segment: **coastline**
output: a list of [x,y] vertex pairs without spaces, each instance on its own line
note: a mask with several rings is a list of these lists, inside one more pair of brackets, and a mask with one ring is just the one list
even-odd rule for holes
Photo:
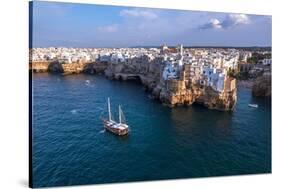
[[[197,103],[201,104],[209,109],[215,109],[221,111],[232,111],[235,106],[237,98],[237,88],[246,88],[251,90],[253,96],[261,97],[266,96],[270,96],[271,92],[269,91],[268,86],[261,85],[263,80],[257,79],[251,79],[241,80],[233,78],[227,78],[229,84],[225,84],[225,89],[221,93],[217,92],[210,87],[205,86],[203,88],[195,84],[188,86],[184,82],[184,80],[172,80],[164,81],[161,76],[161,66],[158,61],[153,61],[149,64],[144,64],[132,63],[132,65],[107,63],[101,62],[82,62],[63,64],[56,62],[31,62],[29,65],[29,70],[36,73],[39,72],[58,73],[64,76],[74,74],[86,73],[87,74],[102,74],[107,78],[113,80],[139,80],[146,89],[150,92],[149,97],[161,101],[162,103],[171,107],[183,105],[192,105],[193,103]],[[144,71],[139,71],[138,66],[142,66]],[[232,89],[226,89],[227,85],[232,86]]]
[[[170,107],[185,105],[192,105],[193,103],[197,103],[201,104],[207,108],[222,111],[232,111],[235,106],[237,98],[237,92],[236,79],[228,78],[225,90],[221,92],[215,91],[212,87],[204,86],[204,87],[197,84],[186,86],[184,78],[180,80],[170,80],[164,81],[161,76],[161,66],[158,59],[148,64],[131,63],[133,65],[106,63],[100,62],[89,62],[65,64],[61,64],[57,62],[34,62],[29,64],[30,71],[35,72],[39,72],[60,73],[61,75],[80,74],[78,73],[94,74],[99,73],[103,74],[106,78],[116,80],[140,80],[144,87],[152,94],[149,95]],[[142,66],[144,71],[139,70],[138,66]]]

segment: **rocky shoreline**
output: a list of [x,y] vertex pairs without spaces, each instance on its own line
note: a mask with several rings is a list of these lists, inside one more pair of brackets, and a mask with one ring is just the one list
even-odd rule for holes
[[138,79],[150,93],[149,97],[153,99],[157,99],[165,105],[172,107],[183,105],[191,105],[195,103],[200,104],[210,109],[214,109],[222,111],[231,111],[235,106],[237,99],[236,80],[231,80],[234,85],[233,87],[234,89],[230,91],[218,92],[214,90],[210,87],[204,87],[201,85],[197,85],[189,84],[184,80],[171,80],[163,81],[161,78],[161,69],[158,69],[162,66],[152,62],[151,64],[147,64],[146,67],[139,69],[139,66],[135,65],[117,64],[110,64],[105,71],[105,76],[110,79],[119,80],[133,80]]
[[[85,63],[81,63],[61,64],[57,62],[32,62],[29,67],[30,71],[37,73],[45,72],[56,73],[60,73],[63,75],[85,73],[91,74],[100,73],[104,74],[109,79],[126,81],[127,80],[139,80],[149,93],[150,98],[155,99],[170,107],[181,105],[191,105],[194,103],[200,104],[210,109],[214,109],[224,111],[231,111],[235,106],[237,99],[237,90],[235,86],[235,90],[221,93],[215,91],[209,87],[201,87],[198,85],[192,85],[188,87],[184,81],[173,81],[173,80],[165,82],[161,81],[160,73],[161,67],[159,64],[155,63],[144,65],[131,65],[96,63],[97,62]],[[237,87],[243,87],[252,89],[252,95],[258,97],[271,97],[271,75],[269,76],[262,76],[254,80],[237,80]]]
[[243,88],[247,88],[252,90],[252,95],[256,97],[271,97],[272,90],[271,83],[271,76],[261,76],[254,79],[242,80],[238,80],[237,82],[237,86]]
[[41,72],[60,73],[64,75],[72,74],[87,73],[91,74],[102,73],[109,79],[126,81],[127,80],[139,80],[149,93],[150,98],[157,99],[165,105],[172,107],[183,105],[191,105],[195,103],[200,104],[208,108],[223,111],[231,111],[235,106],[237,98],[236,80],[229,78],[229,80],[233,86],[233,90],[230,90],[222,92],[217,92],[210,87],[190,84],[183,80],[173,80],[163,81],[161,78],[161,66],[156,61],[148,64],[134,64],[130,65],[124,64],[116,64],[108,63],[110,64],[98,63],[80,63],[62,64],[55,62],[35,63],[31,63],[30,70],[34,72]]
[[63,64],[56,61],[52,62],[46,61],[42,62],[35,62],[29,63],[29,70],[35,73],[49,72],[52,73],[60,73],[64,75],[72,74],[87,73],[91,74],[98,73],[103,73],[107,67],[107,64],[102,63],[90,62],[82,62]]
[[271,97],[272,93],[272,86],[271,79],[271,75],[264,75],[260,77],[259,77],[254,81],[252,89],[252,95],[258,97]]

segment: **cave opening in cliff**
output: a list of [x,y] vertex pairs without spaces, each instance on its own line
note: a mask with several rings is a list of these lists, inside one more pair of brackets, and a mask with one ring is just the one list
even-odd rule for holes
[[126,79],[126,81],[132,82],[138,84],[142,84],[142,82],[140,76],[136,76],[138,75],[134,76],[128,76]]

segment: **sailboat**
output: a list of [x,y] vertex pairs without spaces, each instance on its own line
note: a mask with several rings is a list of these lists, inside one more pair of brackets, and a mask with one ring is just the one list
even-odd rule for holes
[[111,110],[110,102],[110,98],[109,97],[107,101],[108,109],[108,119],[104,118],[103,119],[102,118],[105,129],[115,134],[120,135],[124,135],[128,134],[129,130],[129,126],[125,123],[124,115],[122,111],[120,104],[118,108],[119,112],[119,122],[115,121],[112,117]]

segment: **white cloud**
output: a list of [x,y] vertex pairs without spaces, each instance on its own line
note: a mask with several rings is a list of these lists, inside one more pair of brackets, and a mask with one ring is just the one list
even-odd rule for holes
[[222,28],[225,29],[234,27],[240,25],[246,25],[250,23],[250,17],[244,14],[229,14],[221,21],[216,18],[211,19],[210,21],[198,27],[201,29],[218,29]]
[[219,20],[217,19],[211,19],[210,22],[214,28],[221,28],[221,24]]
[[223,21],[222,24],[222,26],[225,28],[231,27],[239,25],[245,25],[250,23],[250,19],[247,15],[243,14],[231,14],[227,16],[226,17]]
[[222,28],[221,23],[218,19],[211,19],[208,23],[204,24],[199,27],[201,29],[217,29]]
[[98,31],[103,32],[112,33],[117,31],[118,30],[118,26],[115,24],[111,25],[98,27]]
[[156,14],[153,12],[149,10],[137,9],[125,9],[120,11],[120,16],[127,17],[143,18],[148,19],[154,19],[158,18],[157,14]]

